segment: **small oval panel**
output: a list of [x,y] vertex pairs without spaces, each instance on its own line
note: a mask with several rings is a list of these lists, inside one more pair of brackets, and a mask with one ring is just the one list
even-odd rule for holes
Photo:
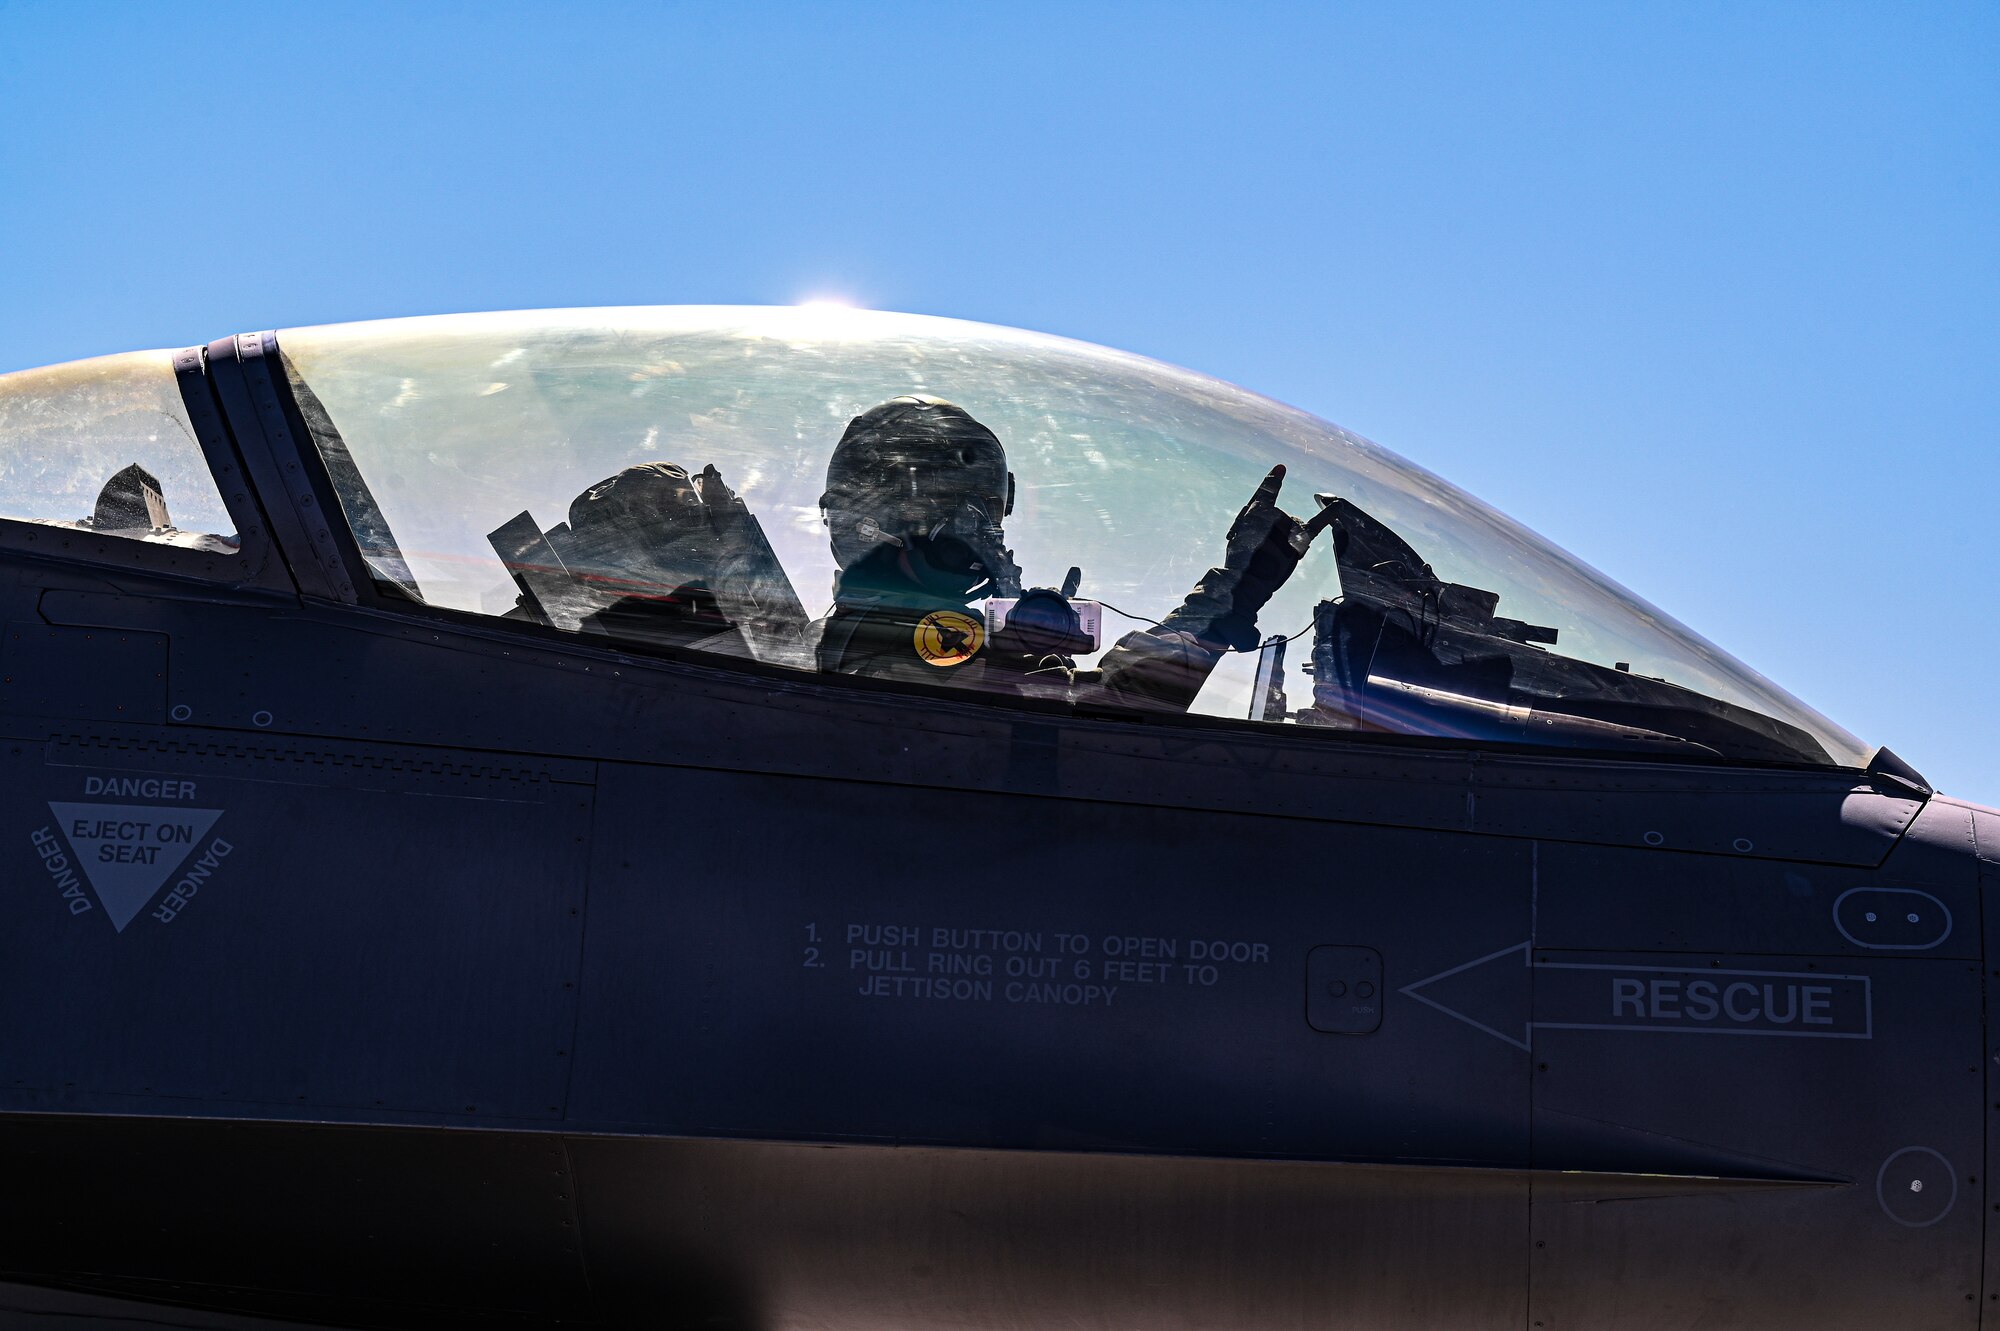
[[1949,936],[1953,926],[1951,913],[1942,901],[1928,893],[1914,889],[1858,887],[1841,894],[1832,906],[1835,926],[1848,941],[1859,947],[1882,950],[1924,950],[1940,946]]
[[1878,1172],[1877,1195],[1883,1210],[1897,1223],[1909,1228],[1924,1228],[1939,1222],[1951,1210],[1957,1198],[1956,1171],[1942,1154],[1927,1147],[1905,1147],[1886,1159]]

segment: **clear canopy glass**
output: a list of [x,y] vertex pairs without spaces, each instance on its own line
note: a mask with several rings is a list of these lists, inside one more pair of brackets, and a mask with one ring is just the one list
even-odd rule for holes
[[182,403],[170,351],[158,350],[100,357],[0,376],[0,516],[224,554],[239,548],[233,526]]
[[[1184,706],[1198,713],[1310,728],[1859,767],[1870,752],[1851,735],[1653,607],[1440,478],[1331,424],[1225,383],[1139,357],[1045,335],[935,318],[841,309],[660,307],[450,316],[288,330],[278,338],[306,418],[380,584],[416,601],[622,640],[744,656],[803,670],[848,669],[826,643],[860,580],[849,535],[845,594],[829,524],[829,463],[852,419],[904,394],[948,400],[999,440],[1013,479],[1011,513],[996,493],[968,507],[1018,566],[1020,586],[1058,589],[1024,598],[1009,575],[953,604],[897,594],[869,602],[864,632],[912,644],[915,682],[1102,702]],[[1179,608],[1197,583],[1247,605],[1255,575],[1228,568],[1224,537],[1275,464],[1286,468],[1277,506],[1327,527],[1251,618],[1258,639],[1289,638],[1260,649]],[[836,512],[904,568],[947,527],[901,529],[883,515]],[[1135,640],[1153,662],[1168,638],[1185,682],[1151,691],[1110,687]],[[1026,623],[1032,607],[1063,622],[1026,668],[999,666],[1007,615]],[[911,464],[907,488],[953,486]]]

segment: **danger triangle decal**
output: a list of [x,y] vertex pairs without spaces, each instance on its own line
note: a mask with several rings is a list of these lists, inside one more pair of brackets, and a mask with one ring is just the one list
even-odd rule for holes
[[174,807],[50,802],[49,806],[116,930],[120,933],[194,851],[223,810]]

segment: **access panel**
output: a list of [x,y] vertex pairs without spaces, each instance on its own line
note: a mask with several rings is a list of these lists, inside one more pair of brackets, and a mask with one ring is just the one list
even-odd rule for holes
[[[1139,1306],[1108,1293],[1093,1326],[1183,1325],[1158,1313],[1173,1305],[1220,1325],[1219,1307],[1266,1325],[1519,1327],[1525,1304],[1527,1054],[1397,989],[1527,933],[1529,852],[1525,842],[1309,821],[827,780],[608,765],[602,770],[572,1129],[818,1143],[753,1157],[785,1187],[730,1174],[743,1151],[658,1150],[656,1185],[621,1163],[608,1182],[584,1166],[585,1211],[619,1234],[657,1228],[664,1246],[699,1233],[753,1273],[879,1268],[887,1235],[950,1278],[866,1319],[884,1325],[1009,1326],[1008,1307],[969,1295],[994,1286],[1078,1289],[1114,1270],[1153,1291]],[[1225,1280],[1277,1251],[1322,1253],[1267,1290]],[[1273,1307],[1314,1309],[1311,1320],[1269,1320]],[[1081,1177],[1120,1190],[1086,1204]],[[1229,1257],[1159,1261],[1165,1252]]]
[[350,1119],[426,1110],[505,1121],[559,1118],[568,1074],[591,804],[589,765],[318,741],[190,735],[170,742],[135,730],[0,744],[0,909],[1,1091],[9,1108],[228,1114],[233,1107]]
[[795,778],[606,765],[600,799],[575,1108],[579,1122],[763,1135],[1504,1165],[1526,1161],[1526,1058],[1424,1003],[1388,1001],[1372,1034],[1325,1033],[1309,1020],[1310,954],[1324,944],[1374,949],[1388,993],[1475,950],[1525,936],[1529,853],[1524,843],[1307,821]]
[[1547,1330],[1616,1326],[1637,1331],[1707,1325],[1800,1329],[1969,1327],[1976,1322],[1983,1206],[1978,966],[1968,961],[1867,957],[1538,952],[1533,955],[1534,1156],[1538,1171],[1534,1189],[1533,1318]]

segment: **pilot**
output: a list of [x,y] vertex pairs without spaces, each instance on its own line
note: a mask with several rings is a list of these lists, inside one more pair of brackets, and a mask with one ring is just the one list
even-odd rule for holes
[[559,551],[566,566],[594,595],[598,608],[582,620],[583,628],[624,640],[693,647],[729,655],[749,654],[737,626],[718,603],[715,590],[725,558],[724,545],[704,512],[700,482],[679,465],[658,462],[633,465],[581,492],[569,507],[568,532]]
[[[821,504],[838,569],[833,610],[822,623],[816,651],[822,671],[1168,710],[1186,710],[1224,652],[1253,650],[1259,643],[1257,614],[1294,571],[1323,522],[1301,523],[1275,506],[1285,468],[1273,468],[1227,532],[1223,564],[1205,573],[1181,604],[1154,627],[1130,632],[1105,653],[1097,670],[1076,670],[1073,657],[1091,647],[1071,603],[1080,575],[1072,568],[1062,587],[1021,589],[1019,573],[1001,525],[1013,507],[1014,481],[999,437],[960,406],[929,396],[902,396],[855,416],[833,452]],[[1000,632],[989,634],[979,603],[992,597],[1019,597]]]

